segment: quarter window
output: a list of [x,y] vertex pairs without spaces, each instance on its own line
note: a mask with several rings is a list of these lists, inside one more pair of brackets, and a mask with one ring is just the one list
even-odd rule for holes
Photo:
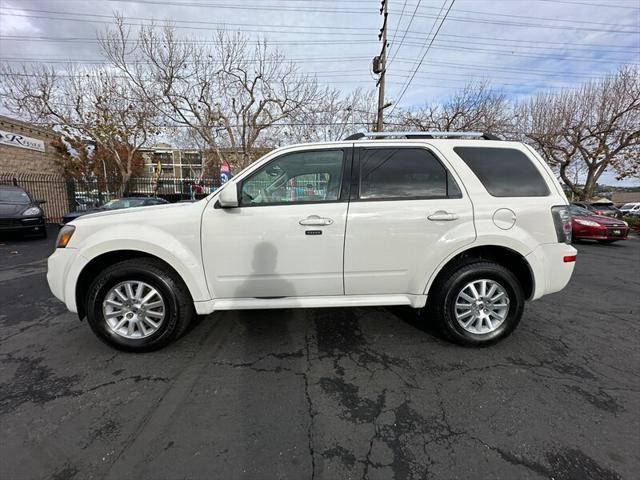
[[241,184],[241,206],[335,201],[339,200],[342,177],[344,152],[340,150],[320,150],[286,154],[267,164],[254,173]]
[[360,167],[360,191],[359,195],[361,199],[420,199],[461,198],[461,193],[455,181],[433,153],[425,149],[409,148],[381,148],[377,149],[363,149],[361,154]]
[[482,183],[490,195],[497,197],[533,197],[546,196],[550,193],[546,183],[538,170],[528,157],[522,152],[516,149],[483,147],[454,147],[454,151],[469,167]]

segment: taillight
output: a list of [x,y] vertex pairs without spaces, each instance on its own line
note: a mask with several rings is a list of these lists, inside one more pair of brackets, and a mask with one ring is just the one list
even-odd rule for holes
[[568,207],[564,205],[562,206],[553,206],[551,209],[555,227],[558,240],[558,242],[564,242],[570,245],[572,238],[572,231],[571,218]]

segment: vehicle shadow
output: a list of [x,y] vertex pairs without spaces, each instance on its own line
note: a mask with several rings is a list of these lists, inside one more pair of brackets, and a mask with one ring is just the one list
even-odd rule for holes
[[408,306],[387,306],[389,307],[384,307],[387,311],[406,324],[442,341],[448,341],[442,332],[438,325],[437,319],[428,317],[425,313],[423,308],[419,310]]

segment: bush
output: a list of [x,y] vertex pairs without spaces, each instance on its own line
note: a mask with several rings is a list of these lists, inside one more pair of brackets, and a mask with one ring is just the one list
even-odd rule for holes
[[629,227],[633,230],[637,230],[640,226],[640,217],[636,216],[625,216],[624,219],[629,225]]

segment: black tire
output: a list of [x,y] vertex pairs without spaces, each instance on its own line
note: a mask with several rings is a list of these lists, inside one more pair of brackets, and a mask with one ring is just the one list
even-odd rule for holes
[[[195,314],[193,302],[187,288],[179,277],[163,263],[155,259],[145,258],[137,258],[119,262],[110,266],[98,274],[89,289],[86,298],[86,309],[88,322],[91,328],[98,337],[108,344],[122,350],[137,352],[146,352],[160,349],[180,337],[188,327]],[[108,325],[103,313],[102,306],[108,292],[117,284],[126,280],[142,281],[156,289],[161,296],[165,304],[165,316],[157,331],[147,337],[133,339],[122,336],[113,331]]]
[[[511,334],[519,322],[523,314],[525,300],[521,284],[511,271],[499,264],[491,262],[478,260],[451,268],[442,274],[430,290],[427,307],[424,311],[429,320],[437,321],[446,337],[456,343],[465,346],[485,346],[495,343]],[[509,299],[509,309],[506,317],[501,325],[491,333],[472,333],[468,331],[455,319],[455,302],[460,292],[468,283],[481,279],[487,279],[495,281],[503,287]]]
[[46,226],[47,225],[43,226],[41,231],[40,234],[40,238],[46,239],[48,236],[48,234]]

